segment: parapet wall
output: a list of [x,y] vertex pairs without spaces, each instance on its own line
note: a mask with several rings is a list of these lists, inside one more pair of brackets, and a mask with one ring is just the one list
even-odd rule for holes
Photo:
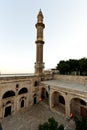
[[83,84],[87,84],[87,76],[82,76],[68,75],[54,75],[54,79],[58,79],[62,80],[75,82]]

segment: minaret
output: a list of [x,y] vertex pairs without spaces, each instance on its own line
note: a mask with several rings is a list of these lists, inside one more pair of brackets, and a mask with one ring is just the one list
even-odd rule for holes
[[40,76],[43,75],[44,64],[43,61],[43,47],[44,43],[43,38],[43,30],[45,27],[44,23],[43,22],[43,18],[44,18],[41,10],[40,10],[37,16],[37,24],[36,22],[35,26],[37,30],[37,34],[36,45],[36,57],[35,70],[35,74]]

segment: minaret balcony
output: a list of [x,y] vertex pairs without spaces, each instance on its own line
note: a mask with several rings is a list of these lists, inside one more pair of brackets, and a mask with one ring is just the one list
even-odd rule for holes
[[37,29],[38,27],[39,26],[43,26],[41,27],[45,28],[45,25],[43,23],[39,22],[36,24],[35,25]]
[[44,65],[45,63],[40,64],[42,63],[35,63],[35,68],[44,68]]
[[36,45],[38,43],[44,44],[44,41],[42,40],[37,40],[35,41]]

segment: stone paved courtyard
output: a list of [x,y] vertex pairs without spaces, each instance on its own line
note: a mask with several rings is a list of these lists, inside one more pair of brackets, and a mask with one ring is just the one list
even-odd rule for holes
[[[21,111],[12,116],[9,116],[5,118],[2,120],[1,121],[1,125],[2,123],[3,130],[37,130],[37,128],[39,124],[47,121],[49,117],[54,117],[56,120],[57,121],[61,124],[65,124],[64,125],[66,124],[65,118],[66,117],[60,114],[55,113],[51,111],[50,111],[48,106],[43,104],[44,103],[39,103],[41,104],[37,104],[33,106],[32,106],[26,110]],[[74,126],[73,122],[70,122],[68,123],[69,127],[65,130],[74,130]]]

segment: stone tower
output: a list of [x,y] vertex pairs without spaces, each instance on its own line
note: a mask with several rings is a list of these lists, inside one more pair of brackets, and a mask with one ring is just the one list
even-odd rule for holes
[[40,76],[43,75],[44,64],[43,61],[43,47],[44,43],[43,38],[43,30],[45,27],[44,23],[43,22],[43,18],[44,18],[41,10],[40,10],[37,16],[37,24],[36,22],[35,26],[37,30],[37,34],[36,45],[36,56],[35,69],[35,74]]

